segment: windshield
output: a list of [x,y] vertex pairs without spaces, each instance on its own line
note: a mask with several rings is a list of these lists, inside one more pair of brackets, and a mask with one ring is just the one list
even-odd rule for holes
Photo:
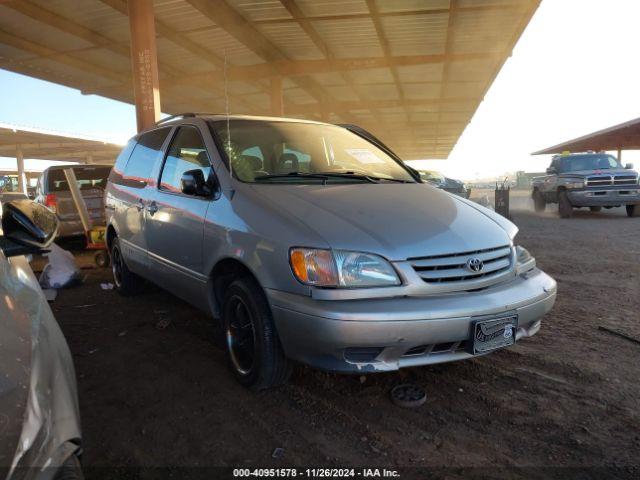
[[590,170],[601,170],[622,168],[622,166],[618,160],[611,155],[605,154],[586,154],[582,155],[573,155],[562,158],[560,172],[566,172]]
[[[74,172],[80,189],[83,190],[94,188],[105,188],[111,167],[98,166],[94,167],[86,166],[81,167],[73,167]],[[48,188],[49,192],[69,191],[69,186],[65,175],[63,169],[51,169],[48,175]]]
[[227,121],[211,122],[212,127],[230,160],[233,176],[243,182],[258,183],[309,183],[380,182],[391,181],[414,182],[413,177],[389,155],[374,145],[344,128],[336,126],[298,122],[231,120],[229,124],[230,142],[227,137]]

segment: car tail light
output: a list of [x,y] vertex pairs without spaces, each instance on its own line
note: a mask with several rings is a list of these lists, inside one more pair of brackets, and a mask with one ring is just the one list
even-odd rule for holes
[[55,213],[57,212],[57,198],[55,194],[47,194],[45,198],[44,204],[52,211]]

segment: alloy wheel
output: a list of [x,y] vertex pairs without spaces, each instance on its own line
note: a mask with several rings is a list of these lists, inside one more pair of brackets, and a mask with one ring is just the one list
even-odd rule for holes
[[122,286],[122,257],[120,253],[119,248],[115,247],[112,251],[112,270],[114,282],[118,288]]
[[235,295],[229,299],[229,305],[227,309],[228,320],[226,334],[226,339],[230,357],[232,363],[237,372],[245,376],[250,374],[254,365],[255,357],[255,333],[253,315],[248,307],[240,296]]

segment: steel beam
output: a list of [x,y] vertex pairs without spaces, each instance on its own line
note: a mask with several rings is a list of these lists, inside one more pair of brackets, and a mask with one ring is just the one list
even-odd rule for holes
[[25,173],[24,162],[24,158],[22,149],[20,145],[16,145],[16,159],[18,178],[18,182],[20,190],[25,194],[27,194],[27,181]]
[[136,0],[128,2],[128,10],[131,39],[131,56],[137,124],[138,132],[155,124],[161,117],[160,94],[154,14],[153,7],[153,0]]

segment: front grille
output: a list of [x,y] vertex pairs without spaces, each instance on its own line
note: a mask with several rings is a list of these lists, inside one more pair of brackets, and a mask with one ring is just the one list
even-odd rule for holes
[[[511,247],[507,245],[494,248],[448,255],[443,255],[408,259],[416,272],[424,281],[431,284],[452,283],[469,281],[506,272],[511,269]],[[469,259],[478,259],[484,264],[479,271],[474,271],[466,266]]]
[[606,186],[617,185],[634,185],[638,184],[638,178],[636,175],[624,174],[622,175],[617,175],[613,176],[609,175],[605,175],[593,176],[587,177],[586,185],[592,187]]
[[587,177],[587,180],[586,185],[589,186],[607,186],[612,185],[612,180],[613,180],[611,176],[595,176],[591,177]]
[[634,185],[638,184],[638,178],[634,175],[618,175],[614,177],[614,184],[617,185]]

